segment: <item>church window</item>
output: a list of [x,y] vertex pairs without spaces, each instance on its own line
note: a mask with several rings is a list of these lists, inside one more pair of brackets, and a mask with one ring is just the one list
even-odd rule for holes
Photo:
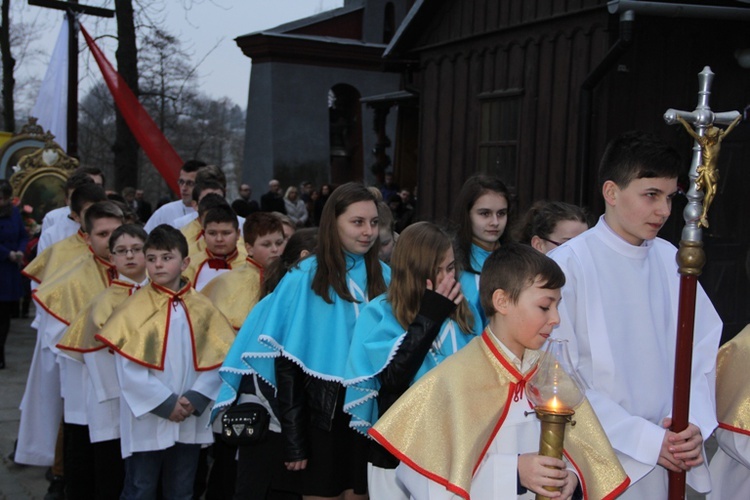
[[482,173],[499,177],[511,189],[515,187],[516,181],[517,160],[520,122],[520,114],[523,91],[519,89],[513,89],[480,94],[481,115],[478,170]]

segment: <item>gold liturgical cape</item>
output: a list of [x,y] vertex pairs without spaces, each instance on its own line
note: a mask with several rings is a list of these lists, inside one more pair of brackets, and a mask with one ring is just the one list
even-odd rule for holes
[[90,249],[85,239],[83,231],[79,230],[74,234],[54,244],[47,248],[27,265],[22,272],[26,277],[38,283],[42,283],[46,279],[53,279],[63,272],[71,269],[72,265],[76,264],[84,257],[89,256]]
[[[419,379],[378,421],[370,431],[371,436],[399,459],[417,471],[461,497],[469,499],[472,479],[497,431],[501,427],[518,386],[525,383],[525,378],[501,352],[491,334],[486,329],[481,337],[474,339],[465,347]],[[584,497],[588,499],[613,499],[625,490],[629,481],[588,401],[584,400],[575,413],[576,426],[567,425],[565,437],[565,454],[580,474]]]
[[163,370],[169,333],[168,328],[172,308],[177,306],[177,302],[183,303],[188,321],[193,344],[193,366],[196,371],[205,371],[217,368],[221,365],[234,339],[234,331],[222,314],[214,307],[208,299],[193,289],[189,282],[176,292],[153,283],[134,294],[120,307],[112,315],[95,338],[127,358],[149,368]]
[[197,282],[198,275],[204,267],[208,266],[207,261],[211,259],[218,259],[225,260],[229,270],[238,269],[245,266],[246,253],[242,256],[237,250],[224,257],[215,255],[206,248],[195,254],[189,254],[190,262],[183,275],[186,278],[195,285]]
[[117,307],[129,297],[137,288],[136,284],[115,279],[105,291],[100,294],[79,314],[74,319],[57,345],[59,349],[66,351],[69,356],[79,361],[83,361],[83,353],[96,351],[106,347],[103,343],[97,340],[95,336]]
[[225,316],[236,330],[239,330],[252,309],[259,300],[263,278],[263,267],[248,256],[247,265],[239,269],[235,269],[230,272],[221,274],[212,280],[201,290],[202,294],[209,298],[212,302]]
[[206,247],[203,235],[203,229],[199,217],[198,217],[179,229],[185,237],[188,243],[188,255],[189,255],[203,251]]
[[720,427],[735,432],[750,435],[750,383],[748,383],[747,368],[750,364],[750,325],[748,325],[736,336],[720,348],[717,358],[717,374],[716,391],[717,419]]
[[117,270],[108,262],[103,260],[91,252],[88,258],[82,260],[67,272],[57,276],[53,279],[47,280],[36,290],[32,294],[33,299],[50,314],[67,325],[100,293],[106,289],[117,276]]

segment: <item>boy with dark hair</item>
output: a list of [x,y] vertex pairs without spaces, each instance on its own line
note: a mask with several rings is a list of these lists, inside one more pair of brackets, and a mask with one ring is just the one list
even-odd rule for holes
[[[110,201],[96,202],[85,210],[84,225],[88,230],[85,236],[90,249],[89,256],[53,279],[45,281],[32,295],[41,310],[38,331],[43,354],[38,361],[44,365],[39,368],[43,377],[35,381],[36,387],[27,388],[29,397],[24,402],[19,433],[18,450],[24,450],[26,446],[36,454],[51,457],[54,452],[54,445],[60,418],[59,397],[63,396],[64,467],[68,496],[72,498],[84,498],[91,493],[87,479],[87,465],[90,448],[85,407],[84,389],[86,376],[80,364],[63,357],[56,357],[59,352],[56,346],[65,330],[78,313],[116,277],[116,271],[109,261],[109,237],[114,230],[121,225],[123,215],[120,209]],[[41,391],[46,396],[44,400],[39,399]],[[56,382],[57,387],[49,387]]]
[[[223,195],[217,192],[207,190],[202,192],[197,203],[197,215],[195,219],[183,227],[179,228],[188,241],[189,256],[202,251],[206,248],[204,225],[205,214],[210,210],[214,208],[226,208],[232,210]],[[246,254],[243,245],[240,244],[238,239],[238,250],[244,260]],[[244,220],[243,218],[236,216],[238,226],[241,230]]]
[[569,341],[573,361],[588,387],[587,395],[633,484],[621,498],[665,498],[667,494],[667,470],[687,471],[687,483],[700,492],[711,490],[711,481],[704,461],[703,442],[717,426],[715,412],[715,361],[723,323],[700,286],[697,298],[690,404],[690,426],[678,434],[670,430],[673,387],[679,282],[675,246],[656,236],[671,212],[672,199],[678,191],[677,178],[681,170],[681,161],[675,150],[651,136],[640,132],[629,132],[613,140],[607,147],[600,166],[599,177],[606,208],[597,225],[549,253],[564,270],[568,281],[562,292],[561,323],[555,336]]
[[115,361],[123,402],[121,406],[121,438],[122,454],[125,459],[125,483],[121,500],[155,498],[160,475],[165,498],[192,498],[194,478],[201,446],[212,443],[212,433],[207,424],[210,412],[204,411],[219,389],[220,381],[217,372],[234,338],[232,327],[210,301],[195,291],[181,276],[189,264],[186,239],[178,230],[168,225],[160,225],[152,231],[144,246],[147,270],[152,283],[130,297],[115,311],[96,337],[115,352]]
[[206,165],[206,163],[198,160],[190,160],[185,162],[180,171],[179,176],[178,183],[180,190],[181,199],[167,203],[156,210],[145,224],[144,228],[148,233],[160,224],[171,224],[180,217],[194,212],[195,210],[192,204],[192,191],[196,181],[196,177],[200,168]]
[[184,275],[199,292],[210,281],[221,274],[245,265],[245,256],[238,253],[238,242],[240,235],[236,214],[227,206],[209,209],[202,218],[203,222],[203,238],[207,247],[190,255],[191,261]]
[[[425,499],[476,498],[533,498],[533,493],[563,499],[570,499],[578,487],[588,498],[614,498],[629,482],[587,401],[576,408],[577,426],[566,428],[565,451],[582,480],[562,460],[538,455],[540,428],[538,418],[526,415],[530,407],[524,387],[535,371],[541,348],[560,320],[557,309],[565,276],[553,261],[532,248],[518,244],[507,244],[491,254],[484,264],[480,280],[480,299],[489,323],[482,335],[424,375],[389,409],[370,431],[370,435],[400,460],[397,475],[413,498]],[[562,488],[560,494],[548,492],[544,487]]]
[[272,214],[264,212],[254,212],[246,219],[244,227],[244,242],[247,253],[246,265],[233,269],[232,272],[222,274],[210,280],[201,290],[229,320],[235,330],[239,330],[248,315],[259,299],[264,276],[264,269],[280,256],[279,250],[283,244],[283,227],[279,219]]
[[113,356],[106,350],[104,345],[94,338],[116,307],[136,291],[148,284],[143,249],[147,235],[140,225],[122,225],[113,231],[109,241],[110,259],[118,274],[107,289],[94,298],[75,318],[57,345],[64,355],[82,364],[88,382],[84,388],[89,436],[91,443],[90,463],[92,467],[89,471],[88,482],[93,484],[96,498],[118,498],[122,490],[124,475],[124,465],[121,457],[119,415],[120,409],[119,390]]
[[71,173],[65,184],[66,205],[48,212],[45,216],[42,222],[42,233],[38,245],[38,252],[42,251],[49,246],[65,238],[74,234],[78,229],[78,221],[71,217],[70,201],[72,192],[84,184],[95,184],[103,188],[104,182],[104,177],[102,171],[95,167],[79,167]]

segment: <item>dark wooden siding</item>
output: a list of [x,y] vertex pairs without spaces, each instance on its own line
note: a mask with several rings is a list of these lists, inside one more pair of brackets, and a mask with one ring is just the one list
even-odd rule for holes
[[532,30],[509,31],[422,52],[421,69],[420,206],[422,217],[440,218],[449,214],[452,200],[465,179],[477,171],[481,105],[479,95],[522,88],[521,113],[515,190],[518,206],[525,207],[538,198],[573,200],[575,191],[576,147],[578,119],[578,94],[581,83],[590,70],[592,63],[600,60],[608,48],[607,15],[592,12],[577,18],[558,19],[552,32],[544,22]]

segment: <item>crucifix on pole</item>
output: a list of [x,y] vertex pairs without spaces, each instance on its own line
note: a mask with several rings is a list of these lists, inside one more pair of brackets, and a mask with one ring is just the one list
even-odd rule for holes
[[115,14],[114,10],[78,4],[78,0],[61,1],[57,0],[28,0],[29,5],[65,11],[69,28],[68,51],[68,84],[67,107],[67,153],[71,156],[77,156],[78,118],[78,30],[75,20],[75,14],[81,14],[90,15],[98,17],[113,18]]
[[[691,181],[687,195],[688,203],[683,213],[685,222],[677,255],[680,277],[680,283],[672,417],[672,432],[680,432],[688,427],[689,408],[697,280],[702,271],[706,259],[702,246],[702,227],[708,227],[706,213],[715,193],[718,174],[716,167],[720,142],[739,122],[741,115],[736,111],[714,113],[709,106],[710,89],[714,74],[707,65],[698,76],[699,81],[698,104],[693,112],[668,109],[664,116],[665,122],[670,125],[681,123],[695,140],[689,177]],[[669,471],[669,500],[682,500],[685,496],[686,473]],[[730,125],[726,130],[719,129],[715,124]]]

